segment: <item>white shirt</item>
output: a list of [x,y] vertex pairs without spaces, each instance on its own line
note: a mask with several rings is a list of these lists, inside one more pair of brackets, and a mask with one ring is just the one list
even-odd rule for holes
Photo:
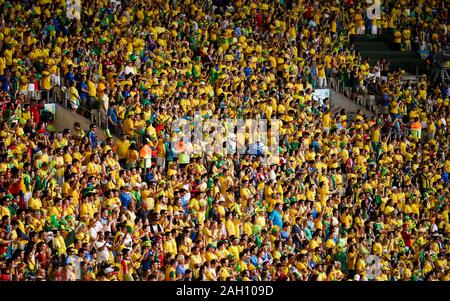
[[59,76],[55,74],[51,74],[50,77],[52,87],[53,86],[60,86],[60,78]]
[[97,252],[97,256],[98,262],[109,261],[109,252],[108,248],[106,248],[102,251],[99,251],[100,248],[104,246],[105,242],[105,240],[101,241],[96,241],[94,245],[94,247]]
[[81,279],[81,270],[80,263],[81,259],[79,256],[75,255],[71,255],[67,257],[66,262],[68,264],[73,264],[73,270],[77,278],[77,279]]
[[190,192],[186,192],[185,196],[184,194],[184,198],[188,203],[190,201],[191,197],[191,196]]
[[97,233],[103,229],[103,226],[100,221],[97,221],[94,225],[89,228],[89,234],[91,239],[94,240],[97,238]]
[[433,223],[430,228],[430,232],[433,233],[437,233],[438,231],[438,226],[434,223]]
[[128,248],[131,248],[132,244],[132,242],[133,242],[130,234],[128,233],[127,233],[123,242],[124,246]]
[[33,83],[29,83],[28,86],[27,90],[30,91],[35,91],[35,84]]
[[269,172],[268,176],[270,181],[276,181],[276,176],[275,171],[271,169]]
[[127,75],[131,73],[133,74],[135,73],[133,67],[132,67],[128,65],[125,67],[124,73]]

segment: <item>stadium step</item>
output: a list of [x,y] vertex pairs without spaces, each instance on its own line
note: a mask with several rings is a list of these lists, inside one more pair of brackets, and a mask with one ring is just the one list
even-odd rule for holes
[[420,73],[424,73],[426,70],[425,60],[421,58],[419,53],[415,51],[407,51],[393,50],[390,45],[391,45],[392,37],[387,35],[369,36],[371,35],[357,35],[355,38],[355,49],[360,52],[361,56],[368,59],[371,64],[373,64],[382,59],[387,60],[390,64],[391,69],[402,69],[413,74]]

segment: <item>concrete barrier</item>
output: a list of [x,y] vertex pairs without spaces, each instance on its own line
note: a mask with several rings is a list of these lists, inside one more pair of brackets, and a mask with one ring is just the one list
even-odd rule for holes
[[[86,118],[65,108],[61,104],[56,104],[55,125],[57,131],[60,132],[66,128],[73,130],[73,126],[75,122],[79,122],[82,129],[83,129],[88,133],[91,122]],[[105,135],[104,131],[98,128],[97,131],[97,135],[101,140],[105,140]]]

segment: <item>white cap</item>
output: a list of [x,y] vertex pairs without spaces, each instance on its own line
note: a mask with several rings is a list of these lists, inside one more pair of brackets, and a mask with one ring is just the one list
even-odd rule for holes
[[354,276],[354,280],[357,281],[361,280],[360,279],[360,275],[358,274],[357,274]]
[[113,272],[113,269],[110,267],[109,267],[105,269],[105,273],[109,273]]

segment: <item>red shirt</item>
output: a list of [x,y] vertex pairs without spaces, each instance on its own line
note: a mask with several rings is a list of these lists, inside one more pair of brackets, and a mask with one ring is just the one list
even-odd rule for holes
[[277,272],[277,281],[285,281],[287,280],[287,276],[282,272]]
[[155,132],[158,133],[164,129],[164,125],[162,124],[158,124],[155,128]]
[[410,248],[412,244],[411,241],[411,234],[406,231],[408,230],[403,230],[401,233],[401,234],[406,246]]
[[30,107],[30,111],[33,117],[33,120],[36,125],[39,123],[40,119],[40,110],[38,105],[33,105]]
[[310,19],[312,16],[312,11],[311,6],[307,6],[306,10],[304,14],[304,15],[306,19]]
[[261,28],[263,25],[263,15],[261,13],[257,13],[255,16],[255,18],[256,26]]
[[16,181],[18,182],[12,184],[9,188],[9,193],[11,193],[13,195],[18,195],[20,192],[20,181]]
[[39,263],[45,267],[46,267],[48,263],[47,260],[47,254],[44,252],[40,253],[39,252],[36,256],[37,259]]

